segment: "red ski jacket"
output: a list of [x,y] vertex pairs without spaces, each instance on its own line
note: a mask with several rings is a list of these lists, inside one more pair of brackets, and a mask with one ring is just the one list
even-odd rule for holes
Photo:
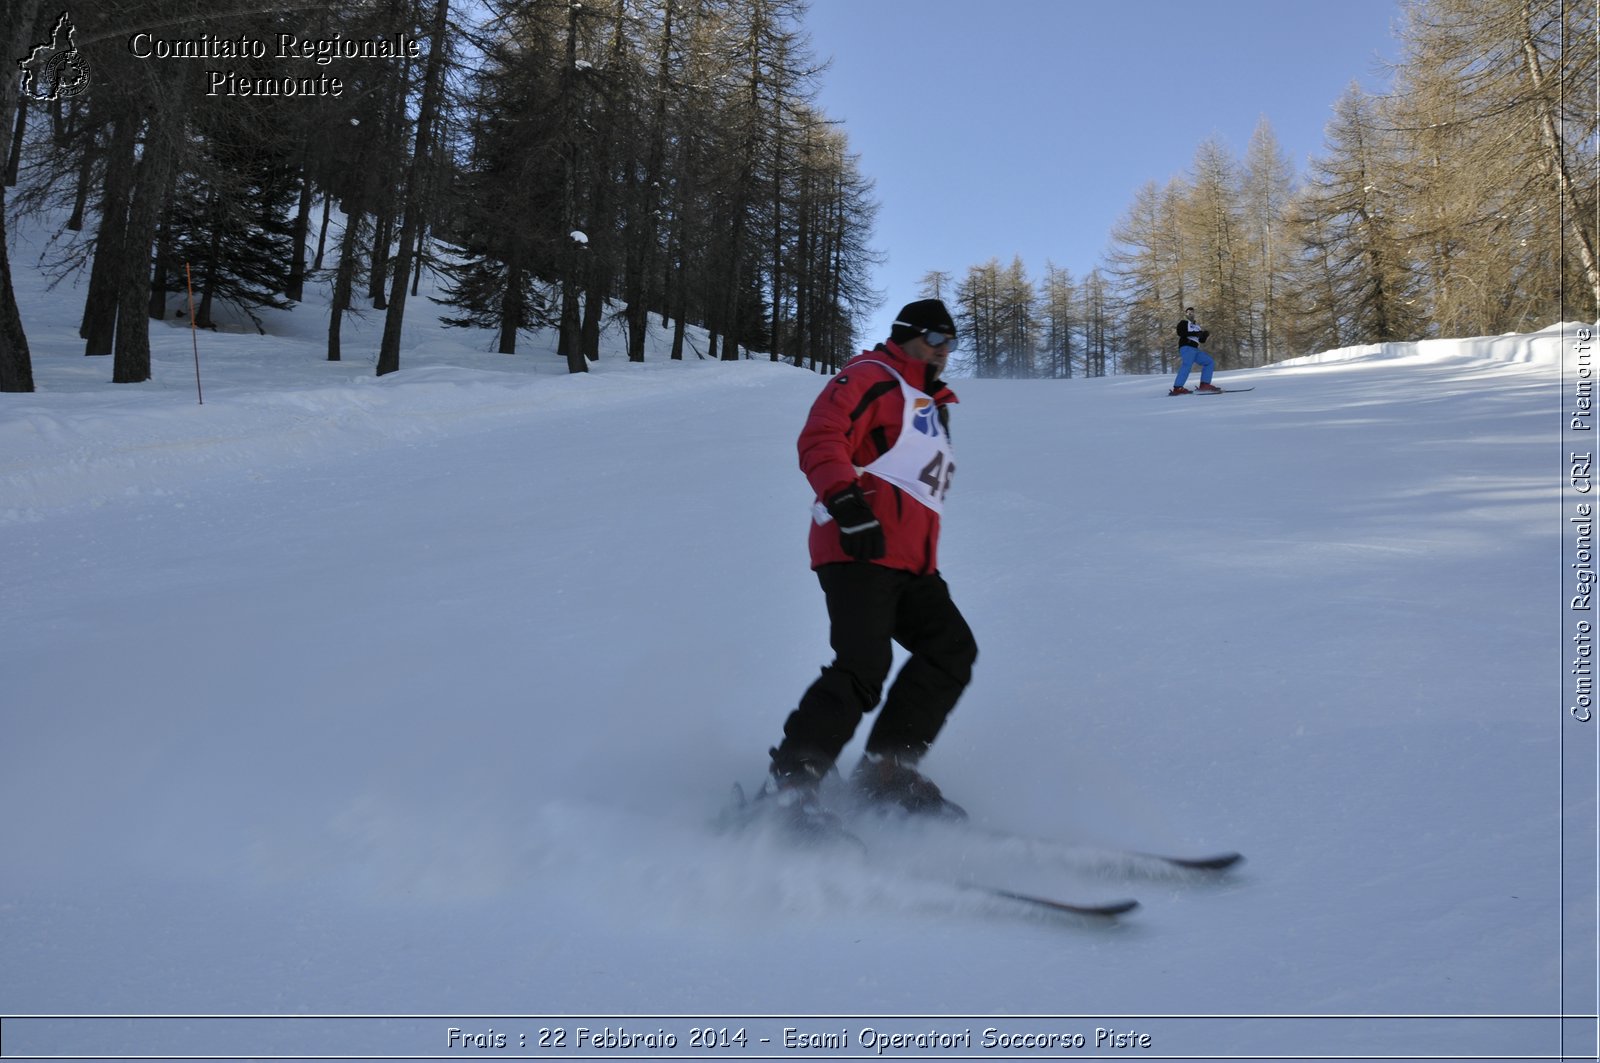
[[[940,516],[889,482],[861,470],[894,446],[902,428],[905,403],[899,380],[872,360],[889,364],[911,385],[933,397],[941,423],[948,436],[948,406],[958,400],[927,364],[910,358],[895,344],[888,341],[848,362],[816,399],[798,439],[799,463],[820,503],[857,482],[885,531],[886,553],[876,564],[920,574],[936,572]],[[854,560],[843,551],[836,522],[818,524],[813,518],[810,533],[811,567]]]

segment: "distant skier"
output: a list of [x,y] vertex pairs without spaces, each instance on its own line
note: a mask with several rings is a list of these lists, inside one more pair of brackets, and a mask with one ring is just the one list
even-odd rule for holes
[[1194,307],[1186,307],[1185,316],[1175,327],[1180,343],[1180,367],[1170,395],[1180,395],[1194,393],[1184,386],[1194,365],[1198,363],[1201,367],[1201,382],[1195,390],[1201,392],[1217,392],[1223,390],[1210,383],[1216,362],[1200,345],[1207,341],[1209,332],[1196,324]]
[[770,777],[758,798],[783,812],[791,825],[807,829],[832,819],[819,802],[818,788],[862,719],[877,704],[892,664],[892,642],[911,653],[890,688],[849,782],[862,801],[899,806],[914,812],[963,816],[916,767],[968,684],[977,652],[975,640],[936,565],[941,512],[953,471],[948,408],[957,398],[939,378],[957,341],[953,319],[941,300],[927,298],[902,307],[887,341],[849,361],[816,399],[798,440],[800,466],[816,493],[810,535],[810,559],[826,598],[834,660],[809,687],[785,722],[782,744],[770,750]]

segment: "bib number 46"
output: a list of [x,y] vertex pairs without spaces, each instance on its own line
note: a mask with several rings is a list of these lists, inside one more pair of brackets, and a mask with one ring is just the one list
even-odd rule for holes
[[932,497],[942,502],[948,493],[955,468],[954,462],[947,462],[945,454],[939,452],[919,474],[919,481],[928,485]]

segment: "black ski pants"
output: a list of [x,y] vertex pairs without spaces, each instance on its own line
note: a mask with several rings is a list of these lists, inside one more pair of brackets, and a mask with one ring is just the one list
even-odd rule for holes
[[938,572],[922,575],[862,562],[822,565],[816,572],[826,597],[834,660],[811,685],[785,723],[783,743],[773,752],[774,770],[785,774],[803,764],[825,773],[849,741],[864,715],[877,705],[893,662],[892,642],[897,642],[911,654],[894,680],[866,743],[867,752],[896,755],[914,761],[927,751],[970,680],[978,649],[972,631],[951,598],[948,587]]

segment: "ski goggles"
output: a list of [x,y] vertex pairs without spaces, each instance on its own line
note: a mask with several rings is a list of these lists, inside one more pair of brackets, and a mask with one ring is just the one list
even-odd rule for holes
[[[931,347],[940,348],[948,347],[952,352],[957,346],[957,337],[955,333],[934,329],[922,329],[917,335]],[[896,320],[895,325],[903,325],[908,324]]]

